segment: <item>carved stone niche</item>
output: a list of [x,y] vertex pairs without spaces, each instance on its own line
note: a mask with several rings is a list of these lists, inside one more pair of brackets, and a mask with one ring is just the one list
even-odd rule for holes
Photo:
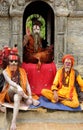
[[4,17],[2,16],[8,16],[9,4],[6,0],[2,0],[0,3],[0,16]]

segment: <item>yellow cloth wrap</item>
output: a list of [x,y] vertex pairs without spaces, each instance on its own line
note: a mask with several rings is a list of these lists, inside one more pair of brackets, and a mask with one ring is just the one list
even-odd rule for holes
[[76,80],[77,80],[79,85],[81,89],[82,92],[83,90],[83,80],[80,75],[78,75]]
[[[51,90],[44,89],[41,91],[42,92],[40,93],[48,99],[52,101],[50,102],[56,103],[56,102],[54,98],[54,92],[52,91],[56,90],[58,94],[58,96],[63,98],[63,100],[60,100],[61,103],[67,106],[74,108],[78,107],[79,105],[78,97],[76,91],[74,84],[75,78],[75,73],[73,69],[72,68],[70,73],[69,80],[69,85],[68,86],[64,86],[62,83],[61,77],[62,73],[62,67],[61,69],[57,71],[56,78],[54,80],[53,84],[51,88]],[[72,100],[67,100],[70,99]]]
[[55,103],[56,101],[54,99],[53,91],[46,89],[42,89],[41,94],[47,98],[47,99],[51,100],[51,102]]
[[[77,95],[75,89],[73,93],[74,93],[74,94],[71,101],[69,100],[63,99],[65,100],[60,101],[61,103],[65,105],[70,107],[75,108],[79,106],[79,103]],[[41,92],[42,95],[48,99],[53,103],[56,103],[56,99],[55,101],[53,91],[47,89],[43,89]]]
[[[67,81],[68,79],[69,78],[69,86],[67,87],[63,85],[61,80],[62,76],[61,78],[62,72],[62,67],[61,69],[57,71],[56,78],[54,80],[53,84],[51,88],[52,92],[53,90],[57,90],[58,91],[58,95],[61,97],[68,98],[72,98],[73,94],[72,96],[74,86],[75,74],[74,70],[72,69],[70,73],[70,79],[69,76],[67,77]],[[72,81],[72,79],[73,79],[73,80]]]

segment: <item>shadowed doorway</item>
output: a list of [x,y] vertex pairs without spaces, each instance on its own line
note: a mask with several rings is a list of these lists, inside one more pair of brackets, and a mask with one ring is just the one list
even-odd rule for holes
[[54,13],[52,9],[46,2],[40,1],[34,1],[36,2],[32,2],[28,5],[26,7],[24,11],[23,18],[23,38],[26,33],[26,22],[29,17],[34,14],[37,14],[41,16],[45,21],[45,36],[44,36],[49,45],[52,44],[54,44]]

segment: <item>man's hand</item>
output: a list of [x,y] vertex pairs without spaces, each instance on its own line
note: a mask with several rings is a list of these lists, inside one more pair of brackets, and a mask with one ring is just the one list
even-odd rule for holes
[[23,92],[25,91],[21,90],[17,92],[19,93],[18,94],[22,96],[23,98],[28,99],[28,96]]
[[25,98],[28,98],[28,96],[26,95],[21,87],[21,86],[18,85],[18,91],[17,89],[18,94]]
[[59,98],[56,90],[54,90],[54,99],[57,103],[59,100]]

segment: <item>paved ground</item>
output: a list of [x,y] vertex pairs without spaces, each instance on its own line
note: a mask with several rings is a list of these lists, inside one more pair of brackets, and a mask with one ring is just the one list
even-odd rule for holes
[[28,124],[24,123],[23,123],[19,125],[16,126],[18,126],[17,130],[83,130],[83,124],[73,123],[75,124],[68,124],[54,123],[44,123],[40,122],[42,123],[26,123]]
[[45,109],[40,109],[36,111],[31,112],[33,111],[26,112],[28,113],[24,112],[20,112],[17,122],[17,130],[83,130],[83,112],[76,112],[60,111],[49,111],[48,109],[48,111]]
[[[48,111],[45,109],[40,109],[42,108],[35,110],[31,111],[33,110],[25,111],[20,111],[18,116],[17,119],[17,130],[83,130],[83,112],[77,112],[61,111],[52,111],[48,110]],[[0,113],[0,130],[9,130],[9,128],[12,116],[12,109],[8,109],[6,114]],[[4,122],[6,121],[6,126]]]

